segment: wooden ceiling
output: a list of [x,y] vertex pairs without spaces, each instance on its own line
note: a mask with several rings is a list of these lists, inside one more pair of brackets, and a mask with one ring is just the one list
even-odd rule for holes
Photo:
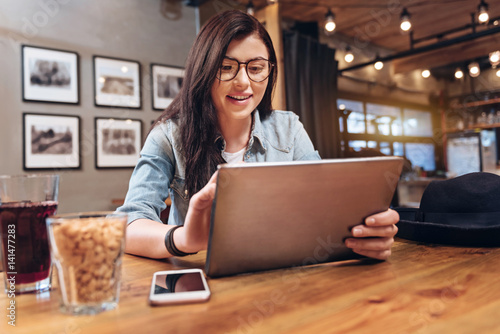
[[[361,49],[367,42],[390,50],[384,56],[410,50],[410,37],[408,33],[402,33],[399,26],[402,9],[406,7],[411,16],[413,35],[414,41],[441,33],[460,28],[464,28],[472,23],[471,13],[476,13],[480,0],[278,0],[280,5],[280,12],[283,19],[292,20],[300,22],[323,22],[328,7],[335,13],[337,26],[336,33],[348,36],[354,49]],[[392,61],[396,72],[407,72],[414,69],[444,66],[487,56],[489,52],[500,49],[500,33],[436,50]],[[473,33],[470,27],[451,34],[446,34],[440,39],[432,39],[414,44],[416,48]],[[489,7],[490,19],[500,18],[500,0],[485,0]],[[477,32],[500,27],[492,25],[476,25]],[[256,9],[266,6],[266,0],[253,0]],[[245,4],[249,2],[245,0],[239,0]]]

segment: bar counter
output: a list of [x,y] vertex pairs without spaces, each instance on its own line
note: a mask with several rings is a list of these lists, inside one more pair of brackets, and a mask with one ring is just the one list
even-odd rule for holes
[[16,327],[8,325],[7,308],[11,299],[2,292],[0,302],[2,311],[0,333],[246,333],[475,333],[500,333],[500,248],[469,248],[429,245],[398,239],[393,248],[393,256],[386,262],[360,260],[284,269],[207,280],[213,296],[207,303],[150,307],[147,299],[153,273],[161,270],[204,267],[205,253],[167,260],[154,260],[128,255],[124,257],[120,301],[117,309],[92,316],[71,316],[60,313],[56,272],[53,273],[53,287],[51,292],[15,296]]

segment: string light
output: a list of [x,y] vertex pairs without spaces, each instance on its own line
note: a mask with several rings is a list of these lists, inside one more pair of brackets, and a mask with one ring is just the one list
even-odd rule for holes
[[421,74],[423,78],[429,78],[431,74],[429,70],[427,69],[426,69],[422,71]]
[[460,79],[463,78],[464,75],[462,70],[459,68],[457,68],[455,72],[455,77],[456,79]]
[[350,46],[347,46],[345,50],[346,52],[344,56],[344,60],[348,63],[351,63],[354,59],[354,54],[353,54],[351,49]]
[[246,9],[246,13],[252,16],[254,16],[255,12],[255,8],[253,4],[253,2],[254,1],[250,0],[248,4],[247,5]]
[[500,63],[500,51],[494,51],[489,54],[489,60],[493,68],[496,68]]
[[500,69],[496,71],[496,76],[500,78]]
[[478,21],[483,24],[486,23],[489,19],[488,8],[488,4],[483,0],[481,0],[479,5],[478,6]]
[[480,71],[479,64],[477,62],[473,62],[468,65],[469,71],[469,75],[472,77],[477,77],[480,75]]
[[400,27],[402,31],[406,32],[410,30],[412,26],[410,19],[410,15],[406,8],[403,8],[403,10],[400,17]]
[[325,24],[324,29],[326,34],[329,35],[333,33],[336,27],[335,18],[335,16],[333,12],[329,9],[325,17]]
[[382,69],[384,65],[383,62],[379,61],[378,61],[374,64],[374,68],[377,70],[381,70]]

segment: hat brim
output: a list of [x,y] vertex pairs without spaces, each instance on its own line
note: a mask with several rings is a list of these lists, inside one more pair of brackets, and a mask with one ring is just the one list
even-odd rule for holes
[[397,224],[398,232],[396,236],[405,239],[422,242],[443,244],[470,247],[500,247],[500,226],[478,227],[467,227],[441,224],[437,223],[413,221],[401,219]]

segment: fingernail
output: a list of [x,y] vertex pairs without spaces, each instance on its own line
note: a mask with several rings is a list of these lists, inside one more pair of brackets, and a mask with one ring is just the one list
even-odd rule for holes
[[371,225],[375,223],[375,219],[373,218],[368,218],[367,220],[366,218],[366,223],[367,225]]
[[357,237],[362,236],[362,229],[360,228],[355,228],[352,230],[353,236]]

